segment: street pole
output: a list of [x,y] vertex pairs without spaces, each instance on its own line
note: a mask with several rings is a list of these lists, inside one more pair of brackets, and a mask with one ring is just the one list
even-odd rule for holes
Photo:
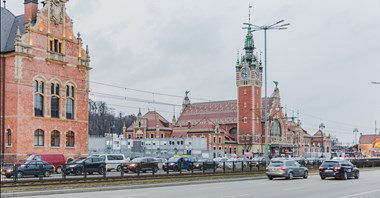
[[265,122],[264,126],[265,130],[265,141],[264,155],[267,166],[269,164],[268,147],[268,132],[269,128],[268,123],[269,114],[268,113],[268,108],[267,87],[267,76],[268,78],[267,71],[267,66],[268,68],[267,61],[267,30],[283,30],[288,28],[286,27],[290,25],[289,23],[283,24],[284,20],[281,20],[269,26],[267,25],[261,26],[250,24],[252,23],[244,23],[244,24],[249,26],[249,29],[252,25],[254,31],[257,31],[264,30],[264,65],[265,63],[264,70],[265,75],[264,88],[265,95],[264,106],[264,113],[265,111],[264,118]]
[[356,128],[355,127],[353,131],[355,134],[355,146],[357,143],[357,133],[360,131]]

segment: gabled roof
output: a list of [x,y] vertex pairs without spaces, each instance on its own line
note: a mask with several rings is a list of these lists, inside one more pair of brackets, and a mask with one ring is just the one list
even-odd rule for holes
[[[147,126],[147,131],[157,130],[157,126],[160,130],[161,131],[172,131],[172,124],[168,122],[165,118],[155,111],[150,111],[145,114],[145,115],[141,117],[142,120],[146,120]],[[133,131],[134,125],[133,127],[133,124],[128,127],[127,131]]]
[[315,137],[323,137],[323,132],[320,130],[319,130],[312,136]]
[[1,41],[0,39],[1,44],[0,49],[0,53],[2,53],[11,52],[15,50],[15,41],[17,29],[18,28],[20,29],[20,33],[23,34],[24,32],[24,15],[22,15],[16,16],[7,9],[2,7],[1,8],[1,37]]
[[361,135],[359,139],[359,144],[373,144],[375,142],[376,138],[380,138],[380,135],[375,135],[376,134],[372,135]]
[[223,124],[237,123],[237,100],[229,100],[227,101],[206,102],[204,103],[194,103],[189,105],[185,107],[178,120],[176,124],[178,126],[182,126],[187,125],[190,121],[193,125],[206,117],[216,123]]

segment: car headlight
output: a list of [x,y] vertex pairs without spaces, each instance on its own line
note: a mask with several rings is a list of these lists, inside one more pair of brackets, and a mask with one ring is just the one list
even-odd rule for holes
[[134,167],[137,165],[135,164],[131,164],[128,166]]
[[12,169],[7,169],[6,172],[10,173],[11,171],[12,173]]
[[69,168],[73,168],[77,165],[69,165]]
[[174,163],[170,163],[170,165],[174,165]]

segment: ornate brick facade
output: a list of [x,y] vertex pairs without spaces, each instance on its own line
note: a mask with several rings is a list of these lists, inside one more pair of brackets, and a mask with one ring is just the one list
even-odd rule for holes
[[88,49],[83,49],[80,34],[74,35],[73,30],[73,22],[67,14],[65,5],[68,0],[45,0],[42,8],[38,10],[38,0],[25,0],[25,15],[15,16],[7,9],[1,7],[1,15],[6,17],[14,23],[3,24],[3,19],[1,26],[7,34],[0,35],[3,42],[3,36],[8,36],[7,45],[1,47],[2,75],[5,80],[1,87],[2,91],[1,98],[6,105],[1,107],[5,110],[5,121],[2,127],[4,132],[5,154],[14,154],[20,159],[31,153],[64,153],[67,158],[87,155],[88,151],[88,92],[89,63],[90,59]]

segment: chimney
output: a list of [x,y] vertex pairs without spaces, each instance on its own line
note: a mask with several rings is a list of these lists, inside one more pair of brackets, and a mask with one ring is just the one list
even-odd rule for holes
[[26,24],[30,21],[35,21],[36,19],[37,12],[38,8],[38,0],[24,0],[24,24]]

